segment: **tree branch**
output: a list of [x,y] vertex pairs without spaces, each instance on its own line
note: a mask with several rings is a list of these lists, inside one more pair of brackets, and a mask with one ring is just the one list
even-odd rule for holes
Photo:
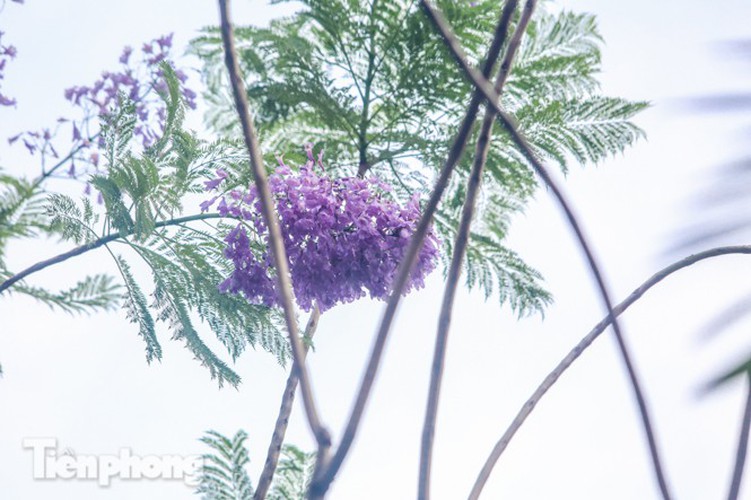
[[[418,489],[418,500],[426,500],[430,499],[430,482],[434,439],[440,393],[445,361],[445,357],[454,301],[464,259],[477,197],[490,146],[490,140],[496,112],[487,106],[475,152],[474,162],[467,185],[467,194],[463,205],[461,219],[455,240],[454,249],[447,277],[436,336],[426,411],[423,427],[422,435]],[[501,96],[509,71],[524,32],[534,10],[536,0],[528,0],[510,41],[496,79],[495,92]],[[518,2],[512,0],[504,5],[504,16],[509,22]]]
[[735,464],[730,489],[728,496],[728,500],[737,500],[739,496],[747,453],[749,433],[751,426],[751,371],[746,373],[747,396],[745,408],[739,438]]
[[[310,498],[315,499],[323,497],[340,468],[351,446],[356,434],[378,370],[383,352],[398,305],[435,212],[455,166],[462,154],[476,118],[483,97],[479,91],[474,91],[447,158],[439,174],[430,197],[426,205],[397,272],[389,299],[379,327],[363,378],[340,443],[331,459],[326,464],[319,460],[310,488]],[[496,28],[494,36],[485,58],[482,73],[485,77],[489,76],[500,54],[508,23],[502,16]]]
[[[294,402],[296,389],[299,381],[295,371],[291,370],[287,380],[278,415],[268,450],[264,468],[260,476],[254,495],[254,500],[264,500],[267,494],[277,467],[280,454]],[[317,329],[320,313],[317,303],[315,303],[304,332],[304,339],[312,339]],[[307,355],[308,345],[303,348]]]
[[369,46],[367,51],[368,57],[368,61],[364,85],[365,89],[362,98],[363,105],[361,113],[358,135],[358,150],[359,154],[358,177],[363,178],[370,168],[367,157],[367,151],[368,143],[367,138],[368,126],[370,121],[369,110],[371,102],[371,89],[373,84],[374,74],[375,51],[374,44],[375,28],[374,24],[375,12],[378,0],[373,0],[370,9]]
[[248,151],[255,184],[261,206],[261,211],[269,232],[269,244],[276,272],[278,291],[284,311],[294,363],[293,370],[298,376],[307,419],[319,447],[325,449],[330,448],[331,440],[329,433],[323,426],[318,415],[307,370],[304,363],[304,350],[299,337],[293,302],[293,295],[286,254],[278,221],[267,181],[261,152],[254,126],[249,113],[248,99],[238,64],[234,46],[234,37],[229,14],[228,0],[218,0],[221,20],[221,30],[225,56],[225,63],[228,71],[236,108],[242,127],[244,140]]
[[613,315],[612,301],[599,266],[578,222],[561,190],[553,180],[545,167],[537,158],[527,141],[518,130],[513,120],[501,109],[498,96],[490,83],[468,64],[457,39],[441,14],[434,9],[427,0],[422,0],[422,5],[459,64],[478,90],[482,92],[488,103],[498,114],[498,119],[509,134],[516,146],[520,149],[537,173],[553,193],[577,239],[586,258],[606,309],[612,317],[612,326],[618,345],[638,406],[652,461],[655,475],[664,500],[670,500],[671,496],[664,475],[648,408],[634,365],[619,324]]
[[[0,284],[0,293],[6,290],[19,281],[35,273],[53,265],[63,262],[73,257],[83,254],[107,244],[118,239],[124,238],[133,234],[133,232],[120,232],[110,234],[91,242],[68,251],[46,260],[37,263],[12,276]],[[155,223],[155,228],[165,227],[174,225],[178,225],[197,220],[204,220],[218,218],[228,218],[219,214],[198,214],[196,215],[182,217],[159,222]]]
[[516,433],[534,409],[537,404],[562,375],[612,322],[612,316],[619,316],[638,300],[650,289],[675,272],[704,260],[720,256],[739,254],[751,255],[751,245],[746,246],[736,246],[720,247],[697,253],[680,260],[664,268],[653,275],[632,292],[626,299],[613,308],[612,313],[599,322],[559,363],[546,377],[521,407],[516,416],[492,450],[476,480],[469,496],[469,500],[477,500],[496,463]]
[[[87,147],[87,145],[82,143],[73,149],[64,157],[48,170],[36,178],[31,186],[32,190],[41,185],[44,181],[50,177],[60,168],[75,156],[78,152]],[[87,143],[93,141],[100,135],[99,131],[87,139]]]

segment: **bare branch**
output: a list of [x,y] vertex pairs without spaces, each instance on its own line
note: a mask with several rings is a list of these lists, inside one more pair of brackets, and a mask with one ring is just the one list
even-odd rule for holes
[[[476,480],[468,500],[477,500],[496,463],[516,433],[541,399],[560,377],[578,358],[606,329],[612,322],[613,317],[609,315],[598,323],[559,363],[547,376],[521,407],[514,419],[492,450]],[[704,260],[725,255],[751,254],[751,245],[746,246],[737,246],[719,247],[691,255],[664,268],[653,275],[632,292],[627,298],[613,308],[612,315],[618,317],[638,300],[650,289],[675,272]]]
[[[449,153],[436,181],[430,197],[397,272],[391,295],[388,301],[368,362],[364,375],[340,443],[331,459],[326,464],[319,460],[309,494],[311,499],[322,498],[339,470],[348,452],[355,437],[379,367],[381,358],[398,305],[433,217],[452,172],[463,152],[484,96],[476,90],[472,95],[465,115],[460,125]],[[503,42],[506,37],[509,21],[501,14],[493,39],[486,55],[482,71],[483,76],[488,78],[500,54]]]
[[298,376],[307,419],[319,448],[330,448],[331,441],[329,433],[322,425],[315,405],[309,376],[304,363],[304,350],[299,337],[293,302],[293,295],[286,254],[277,217],[268,185],[261,152],[254,126],[249,113],[248,99],[240,72],[234,46],[234,37],[229,15],[228,0],[219,0],[221,23],[221,30],[227,68],[235,102],[235,106],[242,126],[244,140],[249,153],[251,166],[264,220],[269,230],[269,244],[276,272],[278,291],[284,311],[294,363],[293,370]]
[[553,193],[574,232],[585,255],[606,309],[613,319],[612,326],[619,348],[638,406],[652,461],[655,475],[664,500],[670,500],[671,496],[664,475],[648,408],[634,365],[619,324],[612,314],[612,302],[599,266],[578,222],[561,190],[553,180],[542,163],[537,158],[530,146],[519,131],[511,117],[500,108],[499,98],[489,82],[468,65],[456,38],[442,15],[433,8],[427,0],[422,0],[422,5],[452,51],[455,58],[478,90],[482,91],[490,106],[496,110],[499,120],[509,134],[515,144],[523,153],[534,169]]
[[743,418],[741,426],[741,430],[738,441],[738,445],[735,464],[730,489],[728,496],[728,500],[738,500],[747,453],[749,433],[751,426],[751,371],[746,373],[747,396]]
[[[418,488],[418,499],[425,500],[430,499],[430,480],[435,429],[450,324],[455,295],[467,246],[476,200],[489,150],[492,131],[496,113],[492,108],[487,106],[477,144],[473,165],[467,185],[467,193],[462,210],[462,216],[455,240],[454,249],[448,273],[439,319],[438,330],[436,336],[427,405],[422,434],[420,465]],[[534,10],[536,0],[527,0],[521,17],[510,40],[495,83],[495,93],[501,95],[521,39]],[[510,18],[516,7],[516,2],[508,2],[504,8],[504,14]]]
[[[264,468],[260,476],[254,495],[254,500],[261,500],[265,499],[275,473],[295,398],[295,394],[299,380],[295,371],[291,370],[287,380],[278,415],[268,450]],[[304,332],[304,339],[310,340],[315,334],[320,316],[320,310],[315,302]],[[304,348],[307,355],[308,346]]]

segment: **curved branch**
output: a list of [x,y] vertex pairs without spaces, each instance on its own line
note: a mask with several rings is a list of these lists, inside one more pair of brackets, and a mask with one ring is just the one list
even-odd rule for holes
[[[263,470],[260,476],[253,498],[255,500],[264,500],[267,494],[275,473],[295,398],[295,393],[299,380],[295,371],[291,370],[286,383],[278,416],[275,425]],[[304,339],[311,340],[317,329],[320,313],[317,303],[315,303],[304,332]],[[308,346],[304,350],[307,355]]]
[[[363,378],[341,440],[333,456],[324,463],[319,460],[310,488],[310,498],[315,499],[323,497],[340,468],[351,446],[359,427],[375,378],[396,311],[421,247],[444,191],[455,166],[463,153],[483,98],[479,91],[474,91],[445,162],[440,171],[430,196],[397,272],[386,308],[383,314]],[[483,77],[489,76],[500,54],[503,42],[506,38],[509,22],[502,14],[497,25],[493,39],[487,52],[482,70]]]
[[[476,480],[468,500],[477,500],[496,463],[518,430],[541,399],[559,378],[612,322],[610,315],[598,323],[559,363],[547,376],[522,406],[514,419],[492,450]],[[682,269],[704,260],[719,256],[739,254],[751,254],[751,245],[735,246],[719,247],[691,255],[672,264],[657,272],[638,287],[624,300],[613,308],[612,315],[618,317],[650,289],[672,274]]]
[[[467,192],[462,210],[462,215],[456,237],[441,308],[435,342],[427,404],[422,433],[420,463],[418,485],[418,500],[426,500],[430,498],[430,482],[432,462],[432,455],[440,392],[443,375],[449,330],[456,291],[470,233],[470,228],[474,213],[476,199],[490,147],[490,140],[496,112],[487,106],[476,147],[474,160],[467,186]],[[495,83],[495,93],[501,95],[510,71],[511,66],[522,37],[534,11],[536,0],[527,0],[520,19],[510,40]],[[503,8],[508,10],[509,17],[515,10],[516,2],[511,0]]]
[[304,350],[298,334],[297,321],[295,315],[293,294],[286,253],[283,243],[281,231],[268,184],[262,156],[254,125],[249,113],[249,102],[240,71],[235,50],[234,36],[229,14],[229,0],[219,0],[219,6],[221,22],[221,31],[226,65],[237,111],[242,127],[244,141],[247,149],[263,217],[269,232],[269,245],[276,271],[278,291],[284,312],[293,359],[293,371],[297,372],[306,415],[310,428],[316,439],[319,449],[328,449],[331,444],[330,434],[320,420],[313,396],[309,375],[304,363]]
[[[53,265],[63,262],[73,257],[83,254],[107,244],[118,239],[124,238],[133,234],[133,232],[128,232],[120,231],[108,235],[91,242],[68,251],[46,260],[37,263],[12,276],[0,284],[0,294],[9,288],[17,282],[35,273]],[[165,227],[174,225],[178,225],[193,221],[220,218],[229,218],[218,214],[199,214],[195,215],[182,217],[159,222],[155,224],[155,228]]]
[[422,0],[422,5],[467,76],[478,90],[482,92],[488,103],[498,114],[498,118],[516,146],[520,149],[537,173],[553,193],[569,224],[575,235],[586,258],[605,307],[612,319],[612,326],[619,348],[638,406],[653,465],[653,469],[664,500],[670,500],[671,497],[662,467],[659,453],[647,404],[634,365],[619,324],[614,315],[612,301],[599,266],[578,222],[561,190],[553,180],[546,168],[537,158],[532,149],[518,129],[511,117],[501,109],[498,96],[489,82],[468,64],[457,39],[441,14],[433,8],[427,0]]

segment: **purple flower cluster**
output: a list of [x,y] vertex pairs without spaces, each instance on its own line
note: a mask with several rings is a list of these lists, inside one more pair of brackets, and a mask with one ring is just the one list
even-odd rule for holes
[[[140,137],[145,148],[151,145],[160,137],[166,117],[166,106],[156,93],[167,92],[167,86],[159,64],[165,61],[169,61],[170,51],[174,34],[169,34],[144,44],[140,51],[140,59],[134,66],[132,62],[134,50],[129,46],[125,47],[119,59],[121,70],[113,72],[103,72],[101,78],[91,86],[75,86],[65,90],[65,98],[76,106],[90,109],[97,115],[102,116],[111,112],[120,94],[126,95],[135,103],[138,122],[134,133]],[[191,108],[195,108],[196,93],[184,85],[188,78],[184,71],[176,69],[175,73],[181,84],[181,92],[186,104]],[[80,136],[80,131],[73,129],[74,139]]]
[[[320,154],[317,163],[308,145],[308,162],[297,173],[282,163],[269,178],[269,184],[275,203],[290,267],[292,283],[299,306],[308,311],[316,301],[322,312],[339,303],[353,301],[368,294],[374,298],[384,299],[388,297],[397,268],[402,260],[420,216],[418,198],[414,197],[403,207],[388,198],[388,187],[376,179],[345,178],[333,179],[324,174]],[[256,189],[253,185],[246,191],[231,190],[202,204],[202,209],[207,210],[219,198],[217,209],[219,213],[245,219],[224,238],[227,244],[224,255],[234,263],[234,271],[218,288],[223,292],[241,294],[251,302],[271,306],[279,304],[272,259],[268,245],[268,234],[262,217]],[[432,229],[427,236],[405,292],[424,286],[424,278],[435,268],[438,255],[438,241]],[[227,176],[226,172],[218,170],[216,179],[206,182],[207,191],[217,189]],[[316,173],[316,163],[322,174]]]
[[[0,82],[4,79],[5,68],[9,60],[16,59],[17,51],[14,45],[4,45],[1,38],[4,36],[4,32],[0,31]],[[0,106],[16,106],[16,100],[3,94],[0,88]]]
[[[5,33],[0,30],[0,83],[4,79],[5,73],[5,68],[9,60],[15,59],[18,50],[12,45],[5,45],[2,43],[2,39]],[[12,98],[2,93],[0,88],[0,106],[15,106],[17,102],[15,98]],[[15,3],[23,4],[25,0],[10,0]],[[0,7],[1,12],[5,6],[4,2]]]
[[[78,119],[59,118],[55,127],[23,132],[9,138],[8,142],[12,144],[19,140],[32,155],[39,153],[42,157],[49,156],[55,159],[61,158],[53,144],[59,132],[67,128],[70,132],[70,140],[65,139],[65,147],[71,151],[69,161],[60,171],[71,177],[79,177],[98,169],[100,155],[98,149],[103,146],[98,132],[101,119],[117,109],[119,95],[125,95],[133,101],[136,107],[137,121],[134,132],[144,147],[148,147],[156,142],[163,132],[166,118],[166,105],[158,94],[168,90],[161,66],[162,61],[176,68],[170,54],[174,36],[170,34],[155,39],[141,47],[138,58],[132,47],[126,47],[118,60],[121,66],[118,71],[106,71],[92,86],[75,86],[64,90],[65,98],[82,111]],[[180,91],[187,106],[195,108],[196,93],[186,86],[187,74],[183,70],[175,68],[175,73],[180,82]],[[0,79],[3,65],[0,55]],[[92,189],[87,184],[86,193]]]

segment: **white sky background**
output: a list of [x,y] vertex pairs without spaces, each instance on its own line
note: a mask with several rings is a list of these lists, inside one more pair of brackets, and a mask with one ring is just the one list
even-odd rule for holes
[[[28,299],[4,296],[0,304],[0,361],[6,374],[0,381],[0,499],[76,498],[80,499],[191,498],[191,491],[177,481],[116,481],[106,490],[89,481],[33,481],[30,452],[20,446],[23,437],[50,436],[80,454],[115,454],[124,446],[139,454],[192,454],[206,451],[197,440],[208,428],[232,435],[240,427],[249,433],[254,481],[263,463],[286,374],[266,352],[248,352],[235,366],[245,381],[238,391],[218,388],[189,352],[162,332],[164,361],[149,367],[145,362],[142,342],[121,312],[79,318],[51,312]],[[751,4],[745,1],[604,2],[562,1],[565,8],[596,13],[605,41],[602,81],[605,94],[652,101],[655,106],[637,117],[649,139],[599,167],[574,168],[564,183],[603,264],[617,302],[670,259],[663,253],[679,230],[700,213],[688,203],[719,166],[742,155],[750,121],[742,116],[691,114],[677,104],[680,98],[749,88],[751,67],[717,49],[716,41],[751,37]],[[545,317],[516,322],[509,312],[462,290],[456,304],[437,431],[433,488],[435,500],[465,498],[485,457],[530,392],[556,363],[604,314],[577,247],[545,191],[515,223],[510,245],[543,273],[556,301]],[[742,384],[734,383],[704,398],[696,395],[700,385],[751,349],[744,325],[737,325],[708,342],[700,338],[700,329],[719,309],[747,293],[751,266],[749,257],[724,257],[676,274],[647,295],[622,318],[651,407],[667,472],[677,498],[701,500],[726,496],[744,396]],[[544,399],[511,444],[487,486],[484,498],[651,499],[657,494],[635,405],[610,331],[585,354]],[[174,30],[180,47],[202,26],[218,22],[213,1],[28,1],[24,7],[9,2],[0,13],[0,27],[20,52],[7,68],[3,91],[19,100],[18,109],[0,109],[0,138],[49,124],[70,110],[61,93],[67,86],[92,83],[101,71],[115,66],[122,48]],[[358,440],[331,491],[331,499],[406,499],[415,497],[420,434],[442,282],[437,272],[427,289],[404,300]],[[383,305],[365,301],[331,310],[321,320],[310,365],[322,417],[336,436],[342,430]],[[104,251],[66,262],[37,275],[31,282],[61,287],[93,269],[113,271]],[[9,256],[17,270],[63,250],[51,242],[19,243]],[[0,141],[0,164],[14,172],[36,176],[38,167],[22,148],[10,148]],[[263,23],[276,11],[261,1],[234,1],[234,19],[240,23]],[[312,450],[312,441],[298,407],[288,433],[288,441]],[[751,472],[741,496],[751,499]],[[190,120],[200,127],[200,114]]]

